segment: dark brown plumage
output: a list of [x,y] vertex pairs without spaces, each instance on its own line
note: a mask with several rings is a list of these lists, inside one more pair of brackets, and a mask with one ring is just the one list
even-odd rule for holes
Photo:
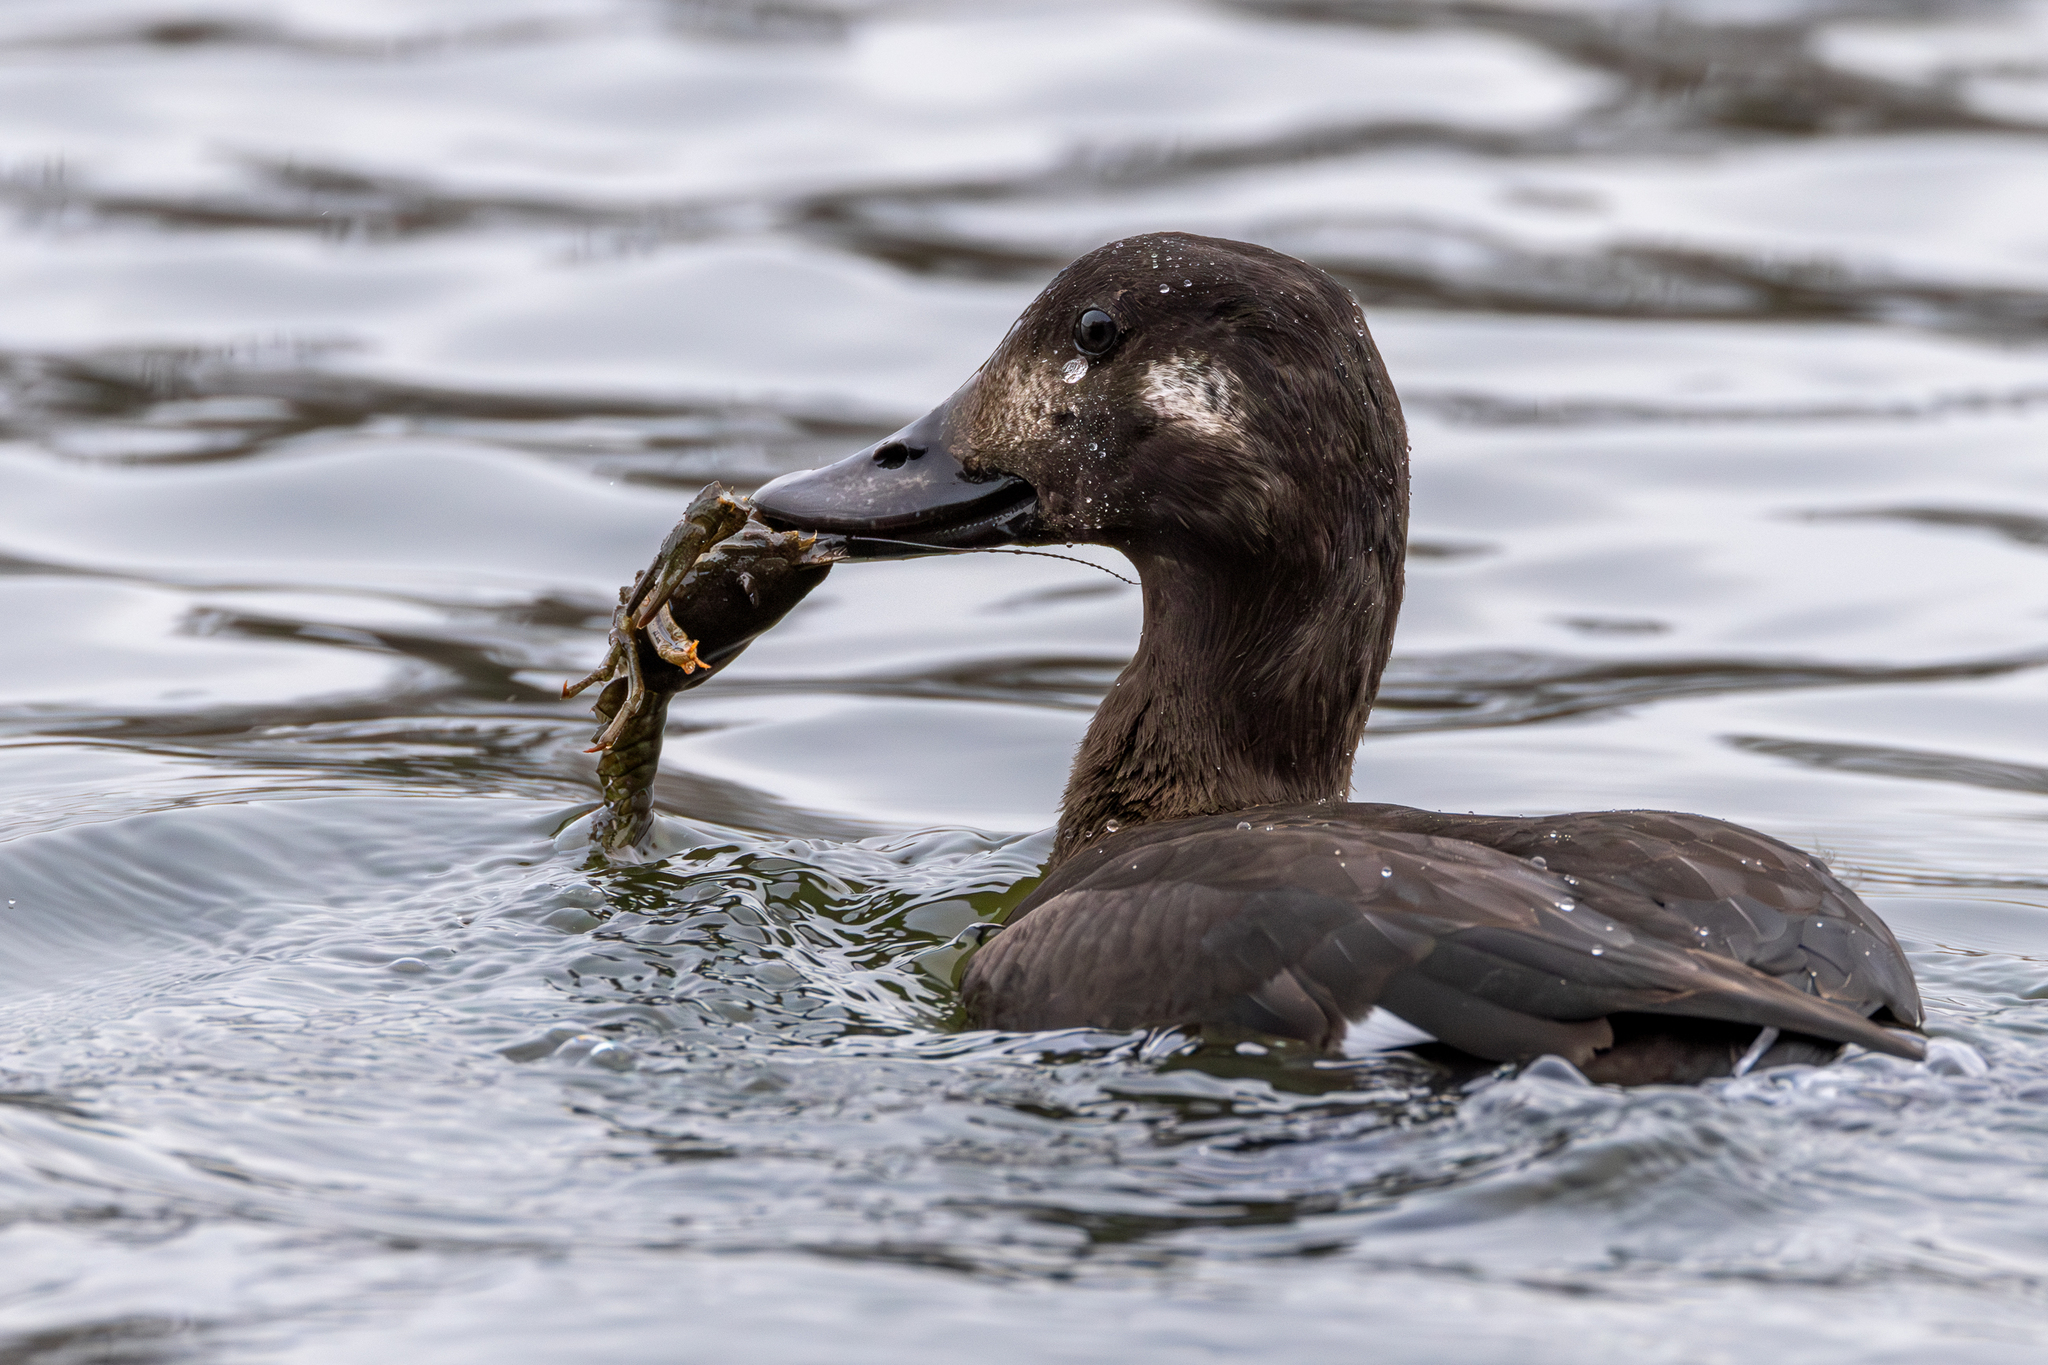
[[[1913,1057],[1921,1015],[1911,972],[1888,930],[1818,862],[1763,835],[1698,815],[1626,811],[1513,820],[1346,803],[1354,755],[1385,663],[1400,601],[1407,512],[1407,440],[1396,397],[1354,301],[1321,271],[1263,248],[1175,233],[1115,242],[1074,263],[1035,301],[968,385],[926,419],[845,462],[764,488],[756,504],[773,524],[959,546],[1089,541],[1125,552],[1142,575],[1145,621],[1138,651],[1095,716],[1067,784],[1050,875],[967,967],[962,992],[975,1023],[1001,1029],[1226,1025],[1342,1050],[1388,1017],[1489,1061],[1559,1053],[1602,1080],[1690,1080],[1731,1071],[1748,1050],[1770,1062],[1822,1058],[1844,1042]],[[1115,341],[1082,354],[1104,330],[1087,315],[1108,313]]]
[[[1558,1053],[1600,1079],[1677,1079],[1674,1069],[1726,1075],[1760,1027],[1910,1055],[1912,1045],[1863,1017],[1879,1010],[1900,1023],[1920,1022],[1915,984],[1888,930],[1816,861],[1763,835],[1704,817],[1663,812],[1606,812],[1526,819],[1443,815],[1392,806],[1307,804],[1139,826],[1101,839],[1055,869],[968,968],[968,1009],[988,1027],[1025,1030],[1073,1025],[1135,1027],[1163,1022],[1233,1025],[1341,1050],[1350,1023],[1380,1006],[1451,1047],[1491,1061]],[[1753,1026],[1746,1030],[1686,1029],[1686,1019]],[[1631,1020],[1617,1049],[1615,1014],[1658,1018]],[[1667,1059],[1637,1075],[1651,1053]]]

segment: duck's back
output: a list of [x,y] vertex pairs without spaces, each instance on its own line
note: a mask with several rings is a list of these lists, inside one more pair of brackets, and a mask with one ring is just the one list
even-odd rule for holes
[[[1225,1024],[1303,1040],[1334,1052],[1370,1047],[1391,1023],[1490,1061],[1555,1053],[1619,1079],[1680,1079],[1727,1070],[1759,1028],[1914,1057],[1918,1042],[1868,1018],[1917,1027],[1922,1013],[1910,970],[1889,930],[1817,860],[1755,832],[1702,816],[1625,810],[1527,819],[1439,814],[1386,805],[1309,805],[1142,825],[1111,835],[1060,864],[970,964],[962,988],[977,1024],[1007,1030]],[[1707,1059],[1664,1042],[1616,1049],[1616,1035],[1641,1035],[1645,1018],[1695,1030]]]

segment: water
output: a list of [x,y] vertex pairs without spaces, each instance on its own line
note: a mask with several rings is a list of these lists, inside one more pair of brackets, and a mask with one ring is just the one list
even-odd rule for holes
[[[2048,6],[1903,0],[1043,5],[741,3],[16,0],[0,17],[0,1036],[0,1357],[10,1362],[676,1360],[1184,1359],[2030,1361],[2048,1316],[2048,727]],[[1136,637],[1136,592],[1082,565],[998,556],[846,568],[728,674],[676,705],[661,788],[666,862],[605,869],[576,843],[593,788],[585,707],[554,695],[600,656],[608,601],[706,478],[752,483],[859,448],[951,392],[1060,263],[1112,236],[1156,227],[1251,238],[1316,259],[1360,292],[1409,410],[1415,443],[1416,535],[1398,654],[1357,769],[1361,797],[1468,811],[1666,806],[1730,816],[1829,855],[1908,941],[1944,1045],[1927,1068],[1876,1058],[1677,1091],[1592,1090],[1540,1070],[1464,1093],[1397,1059],[1337,1069],[1274,1053],[1177,1054],[1177,1038],[961,1034],[945,979],[963,931],[1028,890],[1072,744]]]

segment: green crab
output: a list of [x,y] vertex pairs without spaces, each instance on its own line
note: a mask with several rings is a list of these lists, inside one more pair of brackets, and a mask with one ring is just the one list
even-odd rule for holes
[[751,518],[750,501],[715,483],[704,488],[666,538],[649,567],[620,592],[604,660],[588,676],[563,686],[564,699],[604,682],[593,711],[602,724],[589,751],[599,753],[598,771],[604,803],[593,817],[592,839],[606,855],[630,854],[652,827],[652,790],[670,698],[703,682],[730,662],[822,582],[832,564],[845,557],[839,538],[799,532],[777,532]]

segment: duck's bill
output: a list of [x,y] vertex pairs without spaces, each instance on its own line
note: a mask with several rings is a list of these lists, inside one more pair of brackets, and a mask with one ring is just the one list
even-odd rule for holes
[[1031,485],[1011,475],[970,475],[958,460],[952,434],[952,415],[960,394],[884,440],[823,468],[783,476],[762,487],[753,498],[754,513],[774,529],[816,532],[835,537],[840,554],[849,559],[894,558],[995,547],[1027,540],[1037,521],[1037,497]]

